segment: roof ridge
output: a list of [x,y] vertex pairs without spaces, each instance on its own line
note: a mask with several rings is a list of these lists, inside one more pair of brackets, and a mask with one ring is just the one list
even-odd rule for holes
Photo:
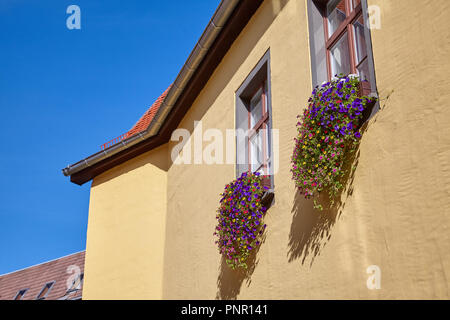
[[[127,138],[140,132],[146,130],[149,126],[154,116],[158,110],[165,98],[169,90],[172,86],[172,84],[170,84],[164,92],[158,96],[150,106],[139,119],[126,134]],[[150,113],[154,113],[153,115]],[[147,121],[148,119],[148,123],[146,123]],[[143,126],[143,128],[139,127]]]
[[0,278],[4,276],[12,274],[18,272],[41,265],[55,261],[61,259],[66,258],[70,256],[78,254],[82,252],[86,252],[86,250],[83,250],[70,254],[57,258],[43,262],[36,264],[23,268],[10,272],[3,274],[0,275]]

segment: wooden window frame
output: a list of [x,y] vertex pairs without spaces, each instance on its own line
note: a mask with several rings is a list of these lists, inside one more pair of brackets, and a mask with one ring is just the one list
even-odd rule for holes
[[[261,129],[265,130],[269,130],[269,122],[270,118],[268,110],[267,102],[267,98],[266,87],[267,79],[264,79],[262,83],[259,86],[253,94],[252,97],[255,97],[259,90],[261,90],[261,101],[262,115],[260,120],[251,128],[251,116],[252,112],[250,103],[248,106],[248,127],[249,133],[247,138],[248,154],[248,171],[253,173],[252,167],[252,163],[251,140]],[[262,164],[254,171],[259,171],[262,167],[265,175],[269,175],[268,168],[268,144],[267,138],[270,138],[269,135],[264,135],[262,139],[263,146],[263,159]]]
[[331,49],[341,38],[347,32],[349,54],[350,58],[350,72],[354,74],[358,74],[357,68],[368,59],[368,52],[366,56],[357,64],[355,41],[356,43],[353,23],[354,24],[359,18],[363,17],[362,3],[361,2],[353,9],[353,0],[344,0],[346,17],[345,19],[334,32],[330,37],[329,32],[329,26],[327,12],[327,5],[330,0],[324,1],[323,10],[323,18],[325,39],[326,59],[328,79],[330,81],[334,75],[332,74],[331,57]]
[[[273,154],[272,147],[273,145],[271,127],[272,125],[270,63],[270,48],[265,53],[241,84],[235,93],[236,103],[235,109],[236,115],[235,121],[237,130],[242,130],[246,133],[245,137],[240,134],[236,135],[236,176],[238,177],[244,172],[253,172],[252,167],[252,159],[255,155],[252,154],[251,145],[251,140],[260,130],[265,129],[264,135],[262,138],[262,145],[257,147],[262,147],[262,164],[256,170],[262,170],[263,180],[263,185],[268,188],[271,193],[274,189],[273,164]],[[252,114],[251,106],[252,101],[261,89],[261,106],[262,110],[261,117],[253,127],[251,118]]]

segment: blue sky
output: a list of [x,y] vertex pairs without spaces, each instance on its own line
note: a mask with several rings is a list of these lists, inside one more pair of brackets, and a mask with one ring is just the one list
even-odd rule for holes
[[[0,0],[0,128],[3,135],[0,162],[0,275],[85,249],[88,212],[90,182],[81,187],[71,183],[61,172],[62,168],[98,151],[101,144],[129,130],[138,119],[175,78],[218,5],[220,0],[163,1],[113,0],[103,1],[81,0],[68,1],[56,0]],[[81,30],[69,30],[66,26],[67,6],[77,4],[81,10]]]

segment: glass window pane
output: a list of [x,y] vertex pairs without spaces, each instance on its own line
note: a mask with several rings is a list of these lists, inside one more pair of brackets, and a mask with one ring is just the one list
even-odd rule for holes
[[312,83],[313,87],[327,81],[328,76],[327,69],[325,39],[323,17],[318,8],[314,5],[308,5],[311,3],[309,1],[307,6],[308,12],[309,33],[310,43],[310,55],[311,61]]
[[251,100],[250,105],[251,120],[250,123],[251,126],[250,129],[254,127],[262,117],[262,102],[261,98],[262,94],[262,89],[259,89],[257,93],[255,94]]
[[251,156],[251,168],[252,172],[253,172],[259,169],[263,163],[263,142],[262,144],[263,135],[261,134],[261,130],[259,130],[250,140],[251,150],[250,148]]
[[330,37],[331,37],[333,33],[337,30],[341,23],[345,20],[346,16],[345,11],[345,0],[340,0],[336,1],[330,1],[327,5],[328,30],[329,36]]
[[345,32],[335,45],[331,48],[330,53],[332,73],[333,76],[341,74],[341,73],[345,75],[349,74],[351,70],[350,63],[350,58],[348,40],[347,32]]
[[361,80],[365,80],[370,81],[369,69],[368,64],[368,59],[366,59],[357,67],[358,73],[359,75]]
[[367,50],[366,46],[364,24],[363,17],[361,16],[355,21],[354,26],[354,39],[355,43],[356,59],[356,64],[357,64],[363,60],[367,55]]

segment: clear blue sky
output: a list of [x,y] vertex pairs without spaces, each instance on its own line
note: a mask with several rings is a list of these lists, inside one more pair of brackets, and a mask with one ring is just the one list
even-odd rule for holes
[[[39,0],[0,0],[0,126],[2,135],[0,165],[0,275],[85,249],[88,212],[90,182],[81,187],[71,183],[61,172],[62,168],[98,151],[101,144],[127,131],[175,78],[218,5],[220,0],[161,1],[115,0],[102,1],[82,0]],[[66,28],[67,6],[77,4],[81,10],[81,30],[70,30]]]

